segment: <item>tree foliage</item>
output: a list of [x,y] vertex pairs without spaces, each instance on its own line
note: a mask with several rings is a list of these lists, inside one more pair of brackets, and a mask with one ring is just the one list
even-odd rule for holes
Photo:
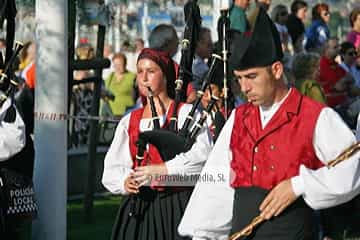
[[35,0],[16,0],[16,2],[17,6],[21,6],[26,7],[35,8]]

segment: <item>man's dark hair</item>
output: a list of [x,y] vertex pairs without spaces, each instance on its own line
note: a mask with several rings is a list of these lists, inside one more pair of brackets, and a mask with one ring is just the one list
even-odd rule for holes
[[291,5],[291,12],[294,14],[296,14],[299,9],[303,8],[308,6],[308,5],[305,1],[299,0],[295,0]]
[[173,43],[178,42],[178,37],[176,31],[173,26],[166,24],[160,24],[155,27],[151,32],[149,38],[149,47],[153,49],[158,50],[166,51],[170,53],[174,51],[174,49],[170,49],[174,47]]

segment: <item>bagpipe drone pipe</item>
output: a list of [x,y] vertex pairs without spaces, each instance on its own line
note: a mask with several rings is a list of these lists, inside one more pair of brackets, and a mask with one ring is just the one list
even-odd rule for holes
[[195,53],[196,45],[199,39],[199,34],[201,26],[201,21],[200,10],[197,4],[197,0],[189,0],[184,7],[185,25],[183,39],[181,42],[181,57],[178,76],[175,82],[176,86],[175,91],[175,105],[169,125],[169,130],[176,132],[178,127],[177,124],[178,117],[177,116],[177,110],[180,103],[186,101],[186,90],[188,85],[192,80],[192,65]]
[[[5,59],[5,61],[2,68],[1,67],[0,84],[0,108],[4,102],[10,97],[11,97],[14,92],[14,87],[17,87],[17,82],[13,81],[12,78],[14,75],[13,65],[17,60],[17,58],[20,52],[23,47],[23,43],[17,42],[16,41],[14,49],[11,54],[10,59]],[[8,47],[6,51],[8,52]]]
[[[5,55],[2,51],[0,54],[0,74],[1,72],[0,81],[0,108],[8,98],[13,96],[15,87],[17,87],[17,83],[11,79],[15,78],[14,77],[14,66],[18,58],[18,56],[23,47],[23,44],[19,42],[14,43],[15,31],[15,23],[16,9],[15,0],[1,0],[0,17],[0,29],[2,29],[6,19],[6,46]],[[15,109],[11,108],[8,111],[7,118],[12,119],[15,117]],[[12,48],[14,44],[14,49]]]

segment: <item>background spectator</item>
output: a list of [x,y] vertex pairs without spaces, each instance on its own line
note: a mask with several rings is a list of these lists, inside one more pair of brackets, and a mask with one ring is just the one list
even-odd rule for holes
[[123,115],[128,107],[132,107],[134,105],[133,92],[133,87],[136,76],[134,73],[130,72],[126,69],[126,56],[121,53],[115,53],[112,59],[114,67],[114,70],[105,81],[105,85],[106,89],[110,91],[115,97],[113,100],[107,100],[108,105],[109,104],[112,114],[119,116]]
[[305,49],[309,51],[317,51],[319,52],[324,44],[330,37],[330,31],[328,27],[328,24],[330,20],[330,12],[329,7],[327,4],[323,3],[319,3],[314,6],[312,10],[312,23],[306,31],[305,45]]
[[[103,56],[105,58],[107,58],[111,61],[113,56],[113,49],[112,45],[106,44],[104,45]],[[110,74],[113,70],[113,67],[112,62],[109,68],[103,69],[102,76],[103,79],[106,79]]]
[[195,53],[195,58],[193,62],[192,68],[192,72],[194,77],[194,85],[197,89],[201,87],[201,82],[205,74],[206,74],[209,69],[207,62],[207,61],[211,56],[213,50],[213,46],[212,42],[211,33],[210,29],[202,27],[200,30],[199,36],[199,40],[196,46]]
[[357,66],[356,64],[356,60],[358,57],[358,55],[354,46],[351,42],[344,42],[343,44],[342,42],[340,49],[340,53],[342,61],[340,65],[345,71],[351,74],[355,81],[355,86],[359,87],[360,89],[360,70]]
[[292,46],[291,39],[287,28],[286,23],[288,20],[288,16],[289,16],[287,8],[285,5],[279,4],[274,7],[271,13],[271,17],[279,33],[282,46],[284,52],[288,52],[289,53]]
[[307,10],[307,3],[301,0],[295,0],[291,5],[291,14],[290,14],[286,23],[293,45],[293,49],[295,53],[302,52],[303,50],[303,45],[305,30],[304,22],[305,22]]
[[348,34],[347,37],[347,41],[348,41],[354,44],[355,48],[356,48],[360,47],[360,8],[355,8],[351,13],[349,18],[350,22],[350,27],[351,25],[352,29]]
[[[74,107],[73,109],[74,115],[82,118],[75,118],[73,127],[72,142],[75,146],[85,144],[87,144],[88,140],[88,134],[90,127],[90,123],[87,119],[83,119],[83,117],[88,117],[90,114],[93,98],[93,83],[87,83],[83,84],[78,84],[74,85],[72,93],[72,99]],[[81,39],[79,46],[75,49],[77,59],[85,60],[90,59],[95,57],[95,53],[93,47],[89,44],[87,39]],[[80,70],[74,72],[74,81],[82,80],[89,77],[93,76],[93,72],[89,70]]]
[[31,62],[35,60],[35,51],[30,49],[29,51],[29,49],[33,43],[32,41],[29,41],[25,43],[23,48],[21,51],[20,57],[20,61],[19,70],[21,71],[25,69]]
[[177,33],[175,29],[172,25],[164,24],[160,24],[155,27],[151,32],[149,38],[149,47],[156,50],[166,51],[172,57],[175,55],[178,49],[179,39]]
[[331,38],[325,43],[323,55],[320,60],[320,71],[319,82],[322,86],[326,95],[329,107],[334,107],[338,105],[344,104],[348,95],[349,85],[354,81],[350,74],[347,74],[345,70],[336,63],[335,58],[339,55],[340,47],[336,38]]
[[302,94],[311,98],[319,102],[326,104],[326,100],[325,95],[321,87],[317,81],[319,74],[319,64],[320,56],[315,53],[298,53],[294,58],[292,65],[293,74],[295,78],[295,86]]
[[242,32],[246,32],[248,28],[248,22],[246,16],[246,10],[249,8],[250,4],[250,0],[234,0],[230,10],[230,17],[229,15],[230,23],[230,29],[233,29]]

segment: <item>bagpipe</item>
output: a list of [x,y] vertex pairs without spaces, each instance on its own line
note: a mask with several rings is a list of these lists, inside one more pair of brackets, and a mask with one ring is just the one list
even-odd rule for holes
[[[181,42],[181,59],[179,69],[179,73],[176,82],[174,108],[167,128],[160,129],[159,118],[156,111],[151,89],[148,91],[151,109],[154,130],[141,132],[137,142],[137,152],[136,157],[137,165],[141,166],[143,162],[147,144],[155,146],[164,162],[173,159],[177,154],[189,151],[195,142],[197,137],[201,130],[208,116],[212,114],[212,110],[216,108],[216,104],[219,98],[211,93],[210,83],[216,76],[216,69],[218,69],[223,65],[225,67],[224,58],[227,62],[227,58],[214,53],[209,61],[210,63],[209,69],[202,80],[201,88],[197,92],[197,97],[190,111],[186,117],[181,129],[178,129],[178,107],[185,99],[187,86],[192,80],[192,64],[196,45],[199,39],[198,35],[201,25],[201,20],[200,11],[196,0],[190,0],[184,5],[185,22],[186,22],[183,40]],[[207,88],[210,92],[211,98],[208,104],[202,111],[198,120],[194,118]],[[134,195],[131,200],[132,207],[129,216],[136,216],[136,200],[138,196]],[[223,53],[227,55],[228,51],[227,49],[228,45],[224,44]],[[222,127],[225,122],[224,118],[218,122],[222,122]]]
[[170,124],[169,130],[176,132],[177,130],[177,110],[180,103],[186,100],[186,90],[188,85],[192,80],[192,65],[195,53],[196,44],[199,39],[199,34],[201,26],[201,19],[199,6],[197,4],[197,0],[189,0],[184,7],[185,23],[184,36],[181,42],[181,57],[178,76],[175,82],[176,86],[175,91],[175,106],[170,120]]
[[12,97],[13,94],[15,89],[18,85],[18,83],[13,80],[12,81],[12,76],[14,76],[14,72],[12,67],[17,60],[17,58],[19,54],[23,47],[23,43],[17,42],[16,41],[14,49],[12,52],[10,59],[5,59],[5,61],[4,68],[1,69],[0,82],[0,108],[4,102],[10,97]]
[[[180,102],[184,100],[182,96],[186,95],[186,87],[192,79],[191,69],[194,56],[195,48],[199,38],[198,34],[201,26],[201,20],[200,11],[196,1],[189,0],[184,7],[185,18],[186,22],[184,34],[184,38],[182,41],[181,58],[178,78],[176,79],[175,100],[173,111],[171,115],[169,126],[167,129],[154,129],[151,131],[147,131],[140,133],[139,138],[144,142],[154,145],[158,150],[163,160],[166,161],[174,158],[177,154],[188,151],[196,141],[196,138],[209,115],[219,99],[218,97],[211,94],[211,99],[208,105],[202,112],[199,120],[195,122],[195,115],[206,89],[211,90],[209,86],[215,75],[215,70],[223,63],[223,58],[217,54],[213,54],[210,60],[209,70],[202,80],[202,86],[197,92],[197,98],[186,118],[182,128],[178,130],[178,107]],[[153,119],[157,119],[156,111],[152,111]],[[194,126],[191,130],[192,125]]]
[[[223,87],[224,101],[224,105],[225,119],[227,119],[229,110],[229,90],[228,85],[229,73],[228,62],[230,43],[230,38],[229,33],[230,29],[229,8],[228,4],[224,4],[226,5],[225,6],[221,6],[220,12],[220,16],[218,20],[217,27],[219,42],[218,40],[218,45],[221,45],[220,49],[223,60]],[[224,1],[226,2],[228,3],[228,1]]]

